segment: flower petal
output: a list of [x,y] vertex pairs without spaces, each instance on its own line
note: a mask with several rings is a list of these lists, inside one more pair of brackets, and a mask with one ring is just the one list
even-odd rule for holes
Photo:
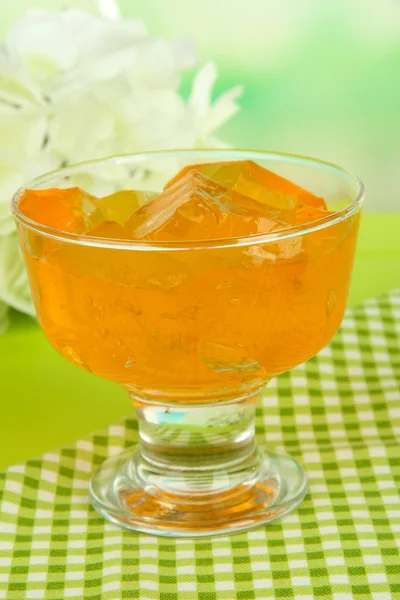
[[26,159],[27,156],[31,157],[40,151],[46,134],[46,117],[43,108],[39,107],[26,110],[17,110],[5,105],[0,105],[0,161],[13,164],[19,164]]
[[101,103],[93,96],[89,94],[76,101],[62,105],[55,112],[49,124],[49,138],[53,147],[68,160],[71,156],[75,162],[96,157],[97,155],[96,148],[100,141],[113,135],[114,121],[109,106]]
[[6,52],[13,62],[25,64],[33,76],[42,81],[58,73],[71,67],[77,59],[77,49],[75,40],[70,34],[68,27],[61,13],[54,13],[43,11],[29,11],[22,20],[13,25],[6,36],[5,43]]
[[35,313],[30,293],[27,276],[20,249],[16,231],[11,234],[6,236],[0,237],[0,300],[17,309],[32,315],[36,314]]
[[41,87],[31,76],[27,70],[21,65],[13,64],[3,56],[0,59],[0,104],[6,104],[13,108],[25,108],[30,105],[35,104],[43,104]]
[[136,59],[130,70],[129,77],[133,88],[141,84],[154,89],[165,88],[170,88],[175,89],[179,82],[176,69],[175,58],[171,45],[161,39],[157,39],[143,38],[137,45],[137,50]]
[[15,225],[11,209],[11,199],[18,189],[22,184],[22,178],[21,173],[16,170],[12,170],[9,166],[0,166],[0,236],[7,235],[15,231]]
[[204,137],[208,136],[211,134],[233,116],[240,108],[236,101],[241,96],[243,92],[242,86],[235,86],[235,87],[219,96],[211,106],[209,110],[202,120],[201,127],[201,132]]
[[207,62],[197,74],[194,80],[191,93],[189,99],[189,106],[192,108],[195,118],[201,119],[205,116],[211,104],[211,99],[212,89],[217,78],[217,69],[215,64],[211,62]]
[[171,46],[175,61],[176,68],[179,70],[183,70],[188,69],[193,67],[197,64],[198,58],[196,47],[193,41],[189,39],[184,39],[172,43]]
[[[79,54],[79,60],[75,66],[52,81],[49,90],[49,94],[56,99],[60,96],[69,97],[86,90],[97,83],[113,79],[130,69],[137,59],[138,45],[146,39],[147,30],[141,20],[134,19],[125,19],[111,23],[103,21],[104,28],[87,39],[84,47]],[[70,13],[79,11],[67,11]]]
[[98,9],[101,15],[105,18],[112,20],[116,20],[120,18],[120,13],[118,5],[116,0],[98,0],[97,3]]

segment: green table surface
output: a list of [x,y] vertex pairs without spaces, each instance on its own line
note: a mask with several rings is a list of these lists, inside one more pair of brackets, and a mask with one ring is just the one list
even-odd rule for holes
[[[132,411],[126,393],[118,386],[80,370],[58,355],[45,338],[36,322],[29,317],[14,312],[12,316],[10,329],[0,338],[0,396],[1,400],[0,425],[0,468],[40,454],[47,450],[68,444],[90,432],[117,421]],[[400,214],[367,214],[363,216],[357,251],[349,303],[352,307],[370,297],[376,296],[400,285]]]

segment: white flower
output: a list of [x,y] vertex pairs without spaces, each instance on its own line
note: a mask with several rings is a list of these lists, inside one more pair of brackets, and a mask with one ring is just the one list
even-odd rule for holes
[[[144,23],[140,19],[120,18],[115,0],[99,0],[100,16],[93,16],[78,10],[51,11],[30,11],[9,30],[0,49],[0,328],[4,326],[5,312],[4,303],[33,314],[26,277],[9,208],[10,197],[23,181],[61,166],[96,157],[154,149],[209,147],[217,147],[222,144],[214,135],[216,130],[239,109],[236,102],[241,92],[238,86],[212,101],[212,91],[217,75],[216,67],[209,62],[195,75],[190,99],[186,103],[178,92],[182,70],[195,66],[196,58],[191,41],[170,42],[150,36]],[[123,175],[119,168],[102,173],[105,183]],[[82,174],[79,181],[90,186],[90,176]],[[156,184],[150,175],[148,185]]]

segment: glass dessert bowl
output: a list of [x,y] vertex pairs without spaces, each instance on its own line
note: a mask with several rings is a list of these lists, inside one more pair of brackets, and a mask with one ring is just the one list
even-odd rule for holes
[[244,530],[286,514],[299,504],[307,491],[306,474],[297,461],[286,453],[255,442],[254,427],[256,402],[269,380],[312,357],[328,343],[340,325],[346,305],[363,196],[362,182],[337,166],[308,158],[274,153],[231,150],[186,151],[180,150],[114,157],[69,167],[36,179],[14,196],[13,209],[40,324],[49,341],[63,356],[80,367],[126,387],[138,417],[139,443],[120,455],[107,459],[92,477],[90,493],[93,506],[108,519],[127,528],[160,535],[196,537]]

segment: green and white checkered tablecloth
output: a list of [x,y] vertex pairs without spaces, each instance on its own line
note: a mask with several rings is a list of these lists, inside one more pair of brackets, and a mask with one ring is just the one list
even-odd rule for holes
[[306,364],[276,379],[267,389],[257,412],[257,436],[284,448],[305,463],[310,483],[309,494],[299,509],[284,519],[244,534],[196,541],[158,538],[119,529],[100,518],[88,504],[87,488],[91,472],[106,457],[132,444],[137,438],[136,421],[130,419],[78,442],[74,445],[9,468],[1,477],[3,493],[0,522],[0,598],[24,600],[31,598],[60,599],[221,600],[279,599],[388,600],[400,597],[400,289],[347,312],[342,328],[328,347]]

